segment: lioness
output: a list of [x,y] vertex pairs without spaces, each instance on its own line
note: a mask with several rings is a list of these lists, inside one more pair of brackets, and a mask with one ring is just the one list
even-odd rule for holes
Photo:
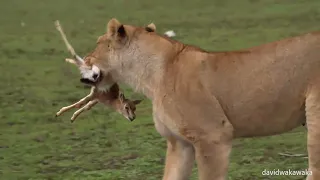
[[306,120],[308,128],[308,143],[309,169],[312,173],[308,180],[320,180],[320,110],[320,32],[311,33],[239,51],[219,52],[207,52],[200,48],[182,43],[157,34],[143,27],[121,24],[117,19],[112,19],[108,22],[106,33],[98,38],[96,48],[86,57],[86,61],[95,66],[109,77],[109,84],[116,82],[122,82],[143,93],[152,100],[153,108],[153,118],[157,131],[167,139],[167,154],[163,180],[188,180],[195,158],[198,165],[199,180],[225,180],[228,168],[229,156],[234,138],[247,137],[268,136],[286,132],[300,125]]

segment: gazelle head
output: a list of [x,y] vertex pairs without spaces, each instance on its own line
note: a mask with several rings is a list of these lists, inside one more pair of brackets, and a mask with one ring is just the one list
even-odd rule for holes
[[118,103],[117,107],[117,111],[121,114],[127,119],[130,121],[133,121],[136,117],[135,113],[136,109],[136,105],[140,103],[141,103],[142,100],[135,100],[131,101],[130,99],[126,99],[123,93],[121,92],[119,92]]

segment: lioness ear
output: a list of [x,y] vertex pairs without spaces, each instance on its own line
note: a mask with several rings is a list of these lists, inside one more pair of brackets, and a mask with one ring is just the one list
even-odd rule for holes
[[149,24],[149,25],[145,27],[145,30],[149,32],[155,32],[156,31],[156,27],[154,23],[153,23]]
[[111,36],[116,36],[125,37],[126,35],[125,29],[124,26],[116,19],[114,18],[110,20],[107,25],[107,33]]

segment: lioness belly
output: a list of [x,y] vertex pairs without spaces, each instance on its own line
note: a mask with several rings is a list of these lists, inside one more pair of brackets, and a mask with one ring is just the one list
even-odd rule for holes
[[293,129],[301,125],[305,120],[305,98],[308,85],[308,78],[304,76],[304,77],[294,74],[294,76],[289,76],[285,78],[272,79],[267,76],[261,77],[263,84],[259,84],[252,80],[253,84],[249,84],[249,80],[247,86],[248,90],[244,91],[240,91],[234,90],[235,94],[231,92],[227,95],[223,95],[221,98],[224,105],[225,111],[234,127],[236,137],[265,136],[282,133]]
[[236,138],[241,137],[266,136],[280,134],[291,130],[302,125],[305,121],[305,112],[301,107],[300,111],[299,109],[292,110],[291,112],[287,111],[286,113],[277,113],[279,112],[271,113],[267,111],[265,112],[260,111],[259,114],[252,112],[252,115],[244,116],[230,120],[235,130],[234,135]]
[[[211,90],[219,96],[221,103],[224,107],[225,111],[234,127],[236,137],[265,136],[282,133],[290,130],[301,125],[305,120],[305,101],[308,88],[314,79],[320,76],[320,51],[297,50],[298,49],[292,48],[293,49],[284,54],[276,53],[271,56],[261,56],[261,60],[256,59],[256,54],[241,57],[244,59],[250,59],[248,63],[234,69],[234,73],[226,74],[222,80],[214,79],[218,84]],[[249,73],[244,69],[250,69]],[[260,65],[257,61],[261,61]]]
[[278,62],[274,62],[266,65],[250,75],[240,72],[235,76],[229,76],[228,79],[223,82],[219,83],[216,89],[220,88],[221,89],[212,91],[218,96],[227,116],[234,127],[235,131],[235,137],[265,136],[282,133],[290,130],[301,125],[305,120],[305,106],[304,108],[306,94],[308,87],[314,71],[312,66],[306,67],[302,70],[302,63],[291,61],[291,63],[296,63],[296,66],[281,68],[286,64],[280,61]]

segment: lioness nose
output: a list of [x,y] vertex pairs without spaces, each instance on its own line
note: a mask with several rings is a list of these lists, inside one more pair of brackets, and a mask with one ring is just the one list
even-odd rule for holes
[[98,73],[94,73],[92,77],[94,80],[98,80],[97,79],[99,75]]

